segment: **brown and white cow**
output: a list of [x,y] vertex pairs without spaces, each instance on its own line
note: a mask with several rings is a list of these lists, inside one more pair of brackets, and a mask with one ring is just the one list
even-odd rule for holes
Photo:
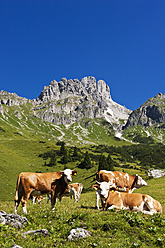
[[25,213],[27,213],[26,204],[30,196],[37,196],[45,194],[49,194],[51,192],[52,197],[51,200],[51,208],[54,209],[55,202],[54,198],[58,195],[58,196],[62,195],[67,187],[67,186],[72,180],[72,175],[76,174],[78,172],[73,170],[67,169],[63,170],[65,171],[58,172],[44,173],[40,173],[24,172],[20,173],[17,180],[17,184],[15,194],[15,212],[17,212],[17,209],[21,201],[22,205],[24,214]]
[[41,196],[30,196],[29,199],[31,199],[34,205],[35,203],[36,205],[37,200],[39,205],[40,204],[42,199],[44,198],[40,195]]
[[74,183],[72,184],[68,184],[68,186],[65,190],[63,195],[61,196],[60,200],[61,202],[61,198],[64,197],[70,197],[72,200],[72,195],[73,197],[75,202],[78,202],[80,198],[81,193],[83,189],[83,184],[79,183]]
[[149,214],[151,215],[155,213],[162,213],[162,209],[161,204],[150,196],[148,195],[136,193],[125,193],[112,190],[109,190],[109,188],[110,184],[106,182],[102,182],[102,183],[95,185],[100,192],[101,197],[105,199],[105,205],[104,210],[109,210],[114,208],[124,210],[130,210],[136,212],[141,212],[145,214]]
[[[123,192],[131,193],[136,189],[140,188],[143,186],[147,186],[147,183],[137,174],[136,176],[132,176],[127,173],[116,171],[111,171],[101,170],[97,173],[96,178],[96,180],[99,182],[109,182],[110,188],[116,190]],[[96,206],[98,210],[99,208],[99,200],[100,196],[98,190],[96,193]],[[103,207],[103,202],[101,199],[102,205]]]

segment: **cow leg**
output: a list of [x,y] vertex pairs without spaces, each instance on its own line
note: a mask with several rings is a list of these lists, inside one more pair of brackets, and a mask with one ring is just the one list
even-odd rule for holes
[[15,199],[15,213],[17,213],[17,209],[21,201],[21,198],[23,197],[19,196],[17,197],[19,198]]
[[104,209],[105,203],[105,202],[101,197],[101,204],[103,209]]
[[49,201],[51,198],[49,194],[47,194],[47,203],[48,205]]
[[55,210],[55,206],[54,208],[56,202],[56,198],[53,191],[52,193],[51,191],[51,208],[53,212]]
[[114,205],[111,205],[111,206],[105,209],[106,210],[110,210],[118,207]]
[[21,202],[23,209],[23,211],[26,215],[27,213],[26,205],[27,201],[26,197],[22,197]]
[[96,195],[96,207],[99,211],[99,202],[100,196],[97,190]]
[[79,198],[79,196],[75,194],[73,195],[75,202],[78,202]]
[[33,204],[36,204],[36,198],[38,197],[34,196],[33,196],[32,200]]
[[31,190],[22,197],[21,201],[23,209],[23,211],[26,215],[27,213],[26,204],[29,198],[31,193],[33,190],[32,188]]

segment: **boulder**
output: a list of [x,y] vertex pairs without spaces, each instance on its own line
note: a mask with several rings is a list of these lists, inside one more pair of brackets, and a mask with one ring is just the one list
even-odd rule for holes
[[165,176],[165,170],[153,169],[148,169],[148,176],[152,178],[159,178]]

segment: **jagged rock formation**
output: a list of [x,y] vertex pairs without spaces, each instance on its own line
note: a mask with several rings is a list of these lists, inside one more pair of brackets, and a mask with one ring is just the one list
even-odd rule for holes
[[155,124],[159,124],[159,128],[165,128],[165,123],[164,125],[165,119],[165,94],[158,93],[155,97],[149,99],[137,109],[135,110],[131,113],[125,126],[124,129],[129,127],[132,126],[140,125],[142,126],[149,127]]
[[[9,135],[6,127],[12,130],[11,135],[27,136],[36,134],[42,136],[42,138],[58,140],[64,140],[72,144],[77,140],[78,143],[101,143],[103,136],[107,137],[115,135],[117,138],[132,142],[147,142],[153,138],[155,142],[165,143],[165,95],[160,93],[147,101],[139,108],[132,112],[121,105],[112,100],[109,87],[103,80],[96,81],[95,77],[85,77],[80,80],[76,79],[69,79],[63,78],[58,82],[54,80],[49,85],[44,87],[37,99],[29,100],[14,93],[9,93],[2,90],[0,93],[0,122],[1,120],[0,131],[2,135]],[[109,142],[105,138],[104,141]]]
[[17,106],[27,103],[28,100],[29,102],[29,100],[23,97],[19,97],[16,93],[10,93],[6,91],[2,90],[0,92],[0,104],[2,105],[13,106]]
[[6,91],[2,90],[0,92],[0,112],[3,116],[4,112],[4,111],[8,111],[5,107],[5,110],[3,106],[9,106],[9,107],[13,106],[17,106],[25,104],[29,101],[32,101],[30,100],[29,100],[23,97],[19,97],[16,93],[10,93]]
[[96,118],[104,117],[108,122],[113,123],[117,123],[120,127],[120,121],[126,122],[127,118],[131,111],[120,105],[114,102],[111,97],[109,87],[103,80],[99,80],[96,84],[96,78],[89,76],[91,77],[85,77],[80,81],[77,79],[71,80],[73,79],[68,80],[64,78],[59,82],[55,81],[55,80],[51,82],[49,86],[45,86],[43,90],[39,96],[34,102],[34,110],[35,116],[41,118],[46,121],[55,123],[56,124],[70,124],[74,122],[78,121],[84,117],[92,118]]

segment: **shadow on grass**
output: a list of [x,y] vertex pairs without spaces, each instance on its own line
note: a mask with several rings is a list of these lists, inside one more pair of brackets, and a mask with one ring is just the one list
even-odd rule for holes
[[97,210],[97,208],[96,207],[88,206],[81,205],[80,208],[87,209],[93,209]]

